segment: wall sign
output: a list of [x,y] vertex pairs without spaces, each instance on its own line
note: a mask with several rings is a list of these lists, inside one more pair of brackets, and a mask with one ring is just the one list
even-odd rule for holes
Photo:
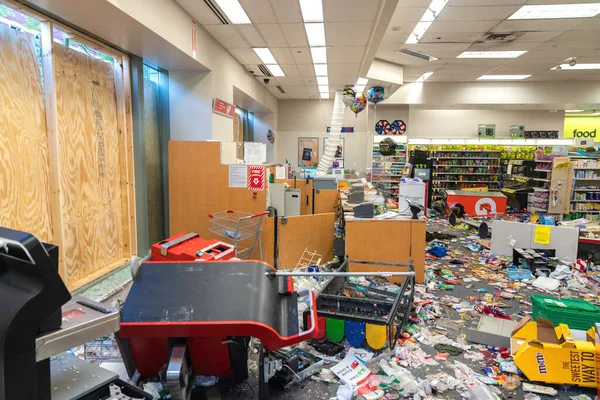
[[226,102],[217,98],[213,98],[213,113],[215,113],[223,115],[232,119],[235,113],[235,106],[232,104]]
[[[341,133],[354,133],[354,127],[342,127],[341,129]],[[326,132],[329,133],[331,132],[331,127],[327,127]]]
[[496,129],[496,125],[494,124],[479,124],[478,129],[478,137],[481,139],[495,139]]
[[525,133],[525,126],[523,125],[510,125],[509,130],[509,135],[511,139],[524,139]]
[[265,167],[257,166],[249,166],[248,169],[248,190],[256,191],[260,191],[265,190],[265,171],[266,171]]
[[583,117],[576,116],[578,117],[565,117],[564,130],[564,138],[589,139],[593,140],[595,142],[600,142],[600,117],[596,116],[587,116]]

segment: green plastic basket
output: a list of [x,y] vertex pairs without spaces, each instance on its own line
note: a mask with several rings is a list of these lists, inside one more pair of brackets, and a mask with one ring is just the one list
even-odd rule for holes
[[588,331],[596,322],[600,322],[600,308],[585,300],[573,299],[559,299],[551,296],[531,295],[532,306],[532,315],[534,320],[545,319],[551,321],[555,327],[561,323],[566,324],[571,329]]

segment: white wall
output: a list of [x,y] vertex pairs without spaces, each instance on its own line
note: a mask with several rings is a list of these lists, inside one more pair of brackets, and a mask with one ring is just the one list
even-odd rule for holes
[[562,137],[564,122],[564,111],[551,112],[547,111],[522,111],[500,110],[428,110],[411,108],[409,115],[410,124],[408,126],[409,138],[476,138],[478,133],[478,124],[496,124],[496,138],[505,138],[509,136],[509,125],[525,125],[525,130],[559,130],[559,137]]
[[[333,107],[333,100],[286,100],[279,102],[278,115],[278,129],[276,133],[275,152],[275,162],[283,162],[287,159],[293,166],[298,166],[298,137],[319,137],[319,157],[323,154],[324,138],[329,135],[325,129],[330,126]],[[355,132],[342,135],[345,142],[344,168],[364,172],[366,167],[370,167],[371,162],[374,119],[387,119],[391,122],[395,119],[401,119],[408,123],[408,106],[390,106],[384,107],[380,105],[376,110],[372,107],[360,112],[356,118],[347,107],[343,127],[355,127]]]
[[211,109],[212,103],[211,98],[205,95],[211,91],[211,74],[192,71],[169,71],[169,99],[171,140],[192,141],[201,141],[213,139],[212,126],[212,114]]
[[[254,113],[254,142],[258,142],[266,144],[267,150],[267,163],[284,162],[284,160],[275,160],[275,145],[280,138],[276,131],[276,122],[274,113]],[[276,141],[273,145],[268,141],[267,136],[269,129],[275,132]]]

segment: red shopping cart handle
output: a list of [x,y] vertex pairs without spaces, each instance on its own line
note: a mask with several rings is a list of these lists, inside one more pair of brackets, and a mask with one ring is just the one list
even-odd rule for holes
[[252,218],[253,218],[266,215],[269,213],[265,211],[266,212],[260,212],[262,213],[255,214],[249,217]]

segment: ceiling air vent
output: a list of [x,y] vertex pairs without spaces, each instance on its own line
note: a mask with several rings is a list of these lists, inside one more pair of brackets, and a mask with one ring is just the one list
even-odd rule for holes
[[278,85],[275,87],[282,93],[286,93],[282,87]]
[[491,33],[485,40],[485,42],[495,42],[493,43],[502,42],[509,42],[514,41],[519,36],[513,33]]
[[262,72],[264,76],[267,76],[271,77],[272,75],[268,69],[264,64],[258,64],[258,69]]
[[213,13],[221,22],[222,24],[226,25],[230,24],[229,23],[226,17],[221,13],[220,9],[216,6],[215,6],[211,0],[204,0],[205,3],[208,7]]

